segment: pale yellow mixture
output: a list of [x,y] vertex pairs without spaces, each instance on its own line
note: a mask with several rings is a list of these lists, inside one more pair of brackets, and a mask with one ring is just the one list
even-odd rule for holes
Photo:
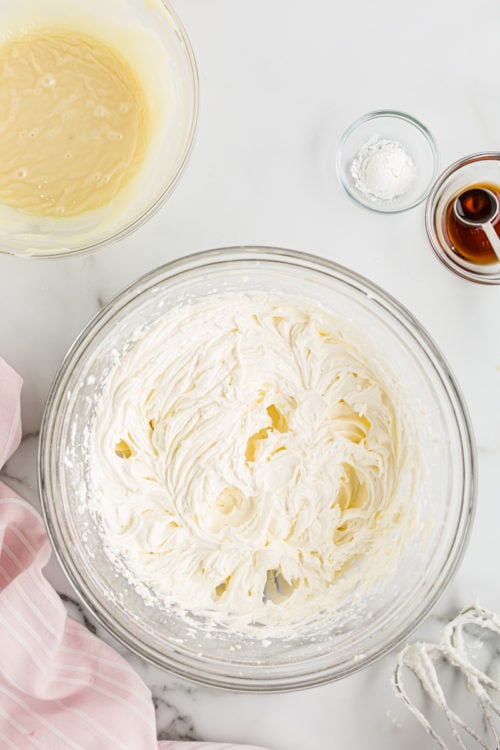
[[73,31],[54,30],[27,34],[3,45],[0,49],[0,202],[37,216],[74,216],[103,206],[111,201],[140,168],[145,156],[148,132],[148,110],[144,91],[130,66],[120,54],[96,38]]

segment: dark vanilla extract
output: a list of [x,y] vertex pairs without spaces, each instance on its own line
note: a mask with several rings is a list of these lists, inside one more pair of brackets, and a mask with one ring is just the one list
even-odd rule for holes
[[480,222],[491,220],[491,225],[500,239],[500,215],[497,210],[500,199],[500,186],[492,183],[476,183],[464,189],[450,200],[443,217],[443,231],[450,247],[461,257],[471,263],[485,265],[499,262],[490,242]]

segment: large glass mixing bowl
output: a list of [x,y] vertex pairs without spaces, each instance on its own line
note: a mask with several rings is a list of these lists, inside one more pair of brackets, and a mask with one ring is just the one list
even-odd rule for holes
[[[469,534],[475,503],[475,472],[473,439],[462,397],[444,359],[429,336],[407,310],[380,288],[346,268],[313,256],[285,250],[250,247],[215,250],[183,258],[153,271],[120,294],[87,325],[68,353],[53,383],[43,419],[39,458],[39,480],[45,521],[56,553],[75,590],[99,622],[131,650],[160,667],[197,682],[236,690],[257,691],[284,691],[317,685],[351,674],[400,644],[432,608],[449,582],[462,555]],[[106,372],[127,347],[138,327],[152,325],[163,310],[218,291],[272,292],[313,299],[364,332],[404,387],[423,425],[421,447],[425,472],[419,494],[410,500],[419,504],[420,520],[394,572],[368,597],[355,616],[345,604],[321,616],[314,626],[281,638],[266,637],[265,627],[258,637],[215,629],[210,635],[194,618],[189,622],[167,609],[147,605],[131,584],[112,565],[103,548],[100,528],[85,502],[92,490],[87,470],[88,440]]]

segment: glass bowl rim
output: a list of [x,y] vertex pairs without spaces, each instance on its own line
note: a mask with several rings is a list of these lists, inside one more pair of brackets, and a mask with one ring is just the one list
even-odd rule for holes
[[8,255],[28,260],[53,260],[84,255],[118,241],[133,233],[148,221],[164,204],[176,188],[188,162],[191,156],[198,129],[200,102],[200,81],[199,72],[193,48],[185,26],[178,15],[167,0],[158,0],[174,23],[176,36],[180,38],[180,42],[190,74],[189,88],[192,99],[192,112],[190,123],[181,157],[170,180],[144,209],[140,212],[138,216],[119,229],[101,239],[78,246],[73,249],[63,248],[59,250],[17,252],[9,249],[0,244],[0,255]]
[[[238,692],[257,693],[286,692],[318,686],[351,675],[379,659],[402,643],[418,626],[441,597],[451,580],[464,554],[470,534],[477,501],[477,476],[475,444],[469,415],[463,397],[455,379],[437,345],[414,316],[390,294],[360,274],[332,261],[307,253],[266,246],[234,246],[200,252],[170,261],[143,275],[115,296],[87,323],[68,350],[53,380],[42,419],[38,457],[38,483],[44,521],[52,547],[66,576],[78,597],[104,629],[131,651],[148,662],[192,682]],[[214,662],[207,663],[201,656],[198,660],[172,652],[166,655],[148,647],[124,625],[107,617],[106,607],[89,589],[84,578],[64,546],[59,529],[61,521],[51,510],[51,500],[46,490],[46,476],[50,478],[51,433],[60,400],[73,367],[92,343],[92,334],[108,324],[114,316],[139,294],[162,282],[193,270],[231,262],[268,261],[303,267],[331,276],[375,302],[401,324],[430,362],[446,393],[459,435],[463,462],[463,483],[459,514],[450,548],[437,576],[412,622],[383,645],[379,645],[359,660],[351,660],[340,669],[330,664],[319,670],[313,659],[303,660],[302,664],[311,666],[298,675],[272,677],[226,673]]]
[[[336,164],[336,171],[338,180],[347,195],[359,206],[376,213],[389,214],[403,213],[414,208],[425,200],[439,172],[440,158],[438,145],[435,137],[426,125],[410,114],[405,112],[391,109],[380,109],[368,112],[354,120],[345,130],[341,136],[337,145]],[[349,137],[361,126],[367,122],[384,117],[398,119],[411,125],[423,135],[430,148],[433,162],[432,173],[423,191],[409,204],[396,206],[392,208],[381,208],[363,201],[352,191],[344,179],[342,163],[345,145]]]

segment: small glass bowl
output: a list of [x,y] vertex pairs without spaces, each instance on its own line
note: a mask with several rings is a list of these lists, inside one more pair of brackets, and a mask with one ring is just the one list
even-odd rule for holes
[[38,29],[62,27],[87,33],[108,44],[126,59],[141,82],[153,115],[148,139],[149,143],[144,162],[138,171],[110,202],[99,208],[71,217],[40,217],[24,213],[0,203],[0,252],[26,257],[49,258],[80,254],[125,237],[144,223],[159,209],[177,184],[191,153],[197,128],[199,89],[197,66],[189,39],[183,25],[166,0],[76,0],[27,0],[23,4],[12,0],[0,0],[0,45],[13,36]]
[[450,270],[465,279],[479,283],[492,285],[500,283],[500,262],[483,265],[471,263],[460,256],[447,239],[444,229],[446,210],[452,200],[467,188],[475,184],[482,183],[500,185],[500,152],[481,152],[463,158],[455,162],[441,174],[432,189],[427,201],[425,218],[427,234],[435,253],[440,261]]
[[[425,199],[438,173],[439,165],[439,156],[436,141],[426,126],[408,114],[392,110],[378,110],[366,114],[351,124],[340,139],[337,153],[336,168],[338,179],[346,192],[355,203],[371,210],[384,213],[399,213],[415,207]],[[415,179],[407,192],[392,199],[382,199],[363,192],[358,188],[351,172],[351,166],[358,152],[374,135],[382,139],[399,143],[412,159],[415,166]]]

